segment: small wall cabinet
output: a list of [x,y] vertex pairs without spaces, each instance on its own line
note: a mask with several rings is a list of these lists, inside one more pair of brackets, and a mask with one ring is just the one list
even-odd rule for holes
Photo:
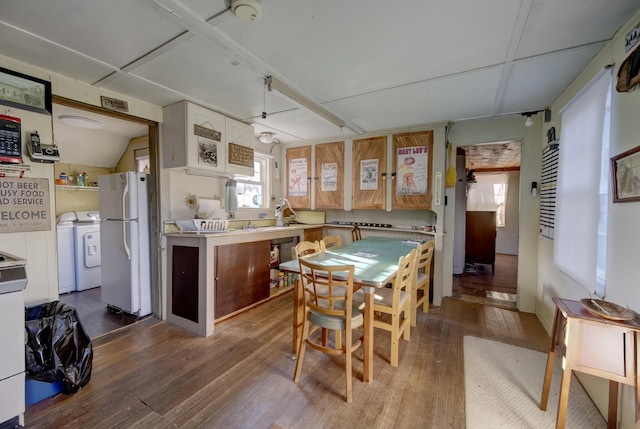
[[[196,170],[200,172],[225,175],[232,174],[253,175],[253,129],[251,125],[242,123],[200,106],[184,101],[163,108],[163,168],[187,168]],[[233,143],[247,148],[251,155],[250,167],[229,162],[229,143]]]
[[352,209],[385,209],[387,167],[386,146],[387,136],[377,136],[372,138],[358,139],[353,141],[353,168]]
[[[288,148],[286,152],[286,168],[287,198],[294,208],[333,209],[339,209],[344,207],[344,142],[332,142],[300,147]],[[312,156],[314,160],[312,169]]]

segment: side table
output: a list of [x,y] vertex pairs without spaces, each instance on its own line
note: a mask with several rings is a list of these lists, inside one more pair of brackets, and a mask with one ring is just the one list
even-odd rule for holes
[[608,428],[617,428],[618,383],[635,386],[636,405],[635,416],[637,422],[640,416],[640,378],[638,374],[638,358],[636,350],[640,325],[636,320],[620,321],[606,319],[593,314],[583,307],[582,302],[554,297],[553,301],[556,306],[550,349],[548,355],[540,406],[540,410],[546,410],[555,358],[559,355],[564,356],[563,369],[556,423],[556,428],[564,428],[567,410],[569,387],[573,370],[601,377],[609,380]]

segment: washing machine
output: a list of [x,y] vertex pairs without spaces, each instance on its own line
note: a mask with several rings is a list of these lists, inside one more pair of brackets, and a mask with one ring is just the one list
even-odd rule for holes
[[76,211],[77,219],[74,223],[75,265],[75,282],[77,291],[81,291],[101,286],[100,220],[98,211],[88,211],[84,212]]
[[57,220],[57,249],[58,271],[59,294],[69,293],[76,290],[75,275],[75,223],[77,217],[75,212],[68,212],[60,215]]

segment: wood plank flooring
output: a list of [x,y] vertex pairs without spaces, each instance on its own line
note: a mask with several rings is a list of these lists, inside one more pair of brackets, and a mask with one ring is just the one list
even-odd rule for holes
[[290,428],[465,428],[463,356],[463,335],[473,335],[543,351],[547,350],[549,338],[535,315],[446,298],[440,308],[432,308],[428,314],[418,311],[417,327],[412,329],[410,342],[401,341],[399,368],[389,366],[389,335],[381,330],[375,330],[374,380],[370,385],[362,382],[362,347],[354,355],[353,405],[344,401],[344,356],[328,356],[310,349],[306,353],[300,383],[292,383],[295,363],[291,358],[291,293],[287,293],[258,307],[220,323],[210,338],[200,338],[176,326],[151,318],[103,336],[94,341],[93,375],[89,384],[74,396],[59,395],[28,407],[25,416],[27,428]]
[[490,265],[475,264],[476,272],[469,272],[465,270],[462,274],[453,276],[453,297],[471,302],[481,303],[489,305],[494,305],[509,309],[515,309],[517,305],[513,302],[497,300],[487,297],[487,291],[492,291],[510,294],[517,294],[517,273],[518,255],[496,254],[495,269],[495,273],[492,274]]
[[101,291],[99,287],[82,291],[78,291],[60,295],[59,300],[64,303],[76,309],[78,316],[87,335],[92,339],[136,322],[137,320],[135,317],[121,313],[117,313],[107,310],[107,304],[101,301]]

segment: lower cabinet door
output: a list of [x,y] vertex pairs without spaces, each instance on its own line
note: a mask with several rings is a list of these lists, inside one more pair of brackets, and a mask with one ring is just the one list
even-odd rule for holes
[[271,247],[270,240],[253,242],[216,246],[215,255],[216,278],[215,293],[215,320],[269,297],[270,277],[269,259]]

